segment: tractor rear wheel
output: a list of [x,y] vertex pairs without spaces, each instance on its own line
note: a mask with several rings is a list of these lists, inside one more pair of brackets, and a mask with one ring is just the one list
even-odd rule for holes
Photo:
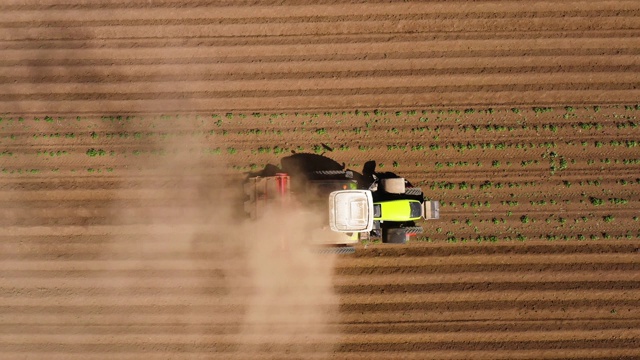
[[388,193],[397,194],[404,194],[406,189],[405,188],[405,182],[404,178],[389,178],[385,179],[382,179],[383,190]]
[[386,228],[388,229],[383,229],[382,240],[383,243],[398,244],[403,244],[407,242],[407,235],[404,228]]
[[322,254],[331,254],[344,255],[351,254],[355,253],[355,247],[351,246],[341,246],[339,247],[325,247],[314,250],[315,253]]
[[408,227],[404,227],[402,228],[407,235],[414,235],[421,234],[425,231],[424,230],[422,227],[418,226],[412,226]]
[[318,171],[314,171],[314,174],[317,175],[332,176],[341,175],[345,175],[345,171],[343,170],[320,170]]

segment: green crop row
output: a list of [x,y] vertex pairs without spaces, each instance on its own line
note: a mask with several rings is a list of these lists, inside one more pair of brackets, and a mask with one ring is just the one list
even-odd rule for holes
[[[419,116],[425,122],[429,119],[424,117],[430,115],[453,115],[494,114],[498,112],[510,113],[522,116],[522,111],[531,111],[535,114],[551,113],[559,109],[564,110],[565,115],[574,115],[577,109],[572,106],[566,106],[558,108],[537,106],[526,109],[513,108],[507,109],[496,109],[492,108],[478,109],[469,108],[463,109],[439,109],[396,111],[389,112],[381,109],[344,111],[338,112],[308,113],[295,112],[291,114],[283,113],[264,113],[256,112],[248,114],[242,113],[216,113],[208,115],[193,114],[185,115],[176,114],[172,115],[165,114],[153,116],[152,120],[177,121],[190,118],[201,121],[210,120],[220,125],[223,120],[231,121],[237,118],[241,120],[246,119],[250,116],[256,119],[262,118],[273,119],[283,119],[289,116],[317,119],[322,116],[329,118],[336,116],[381,117],[385,116],[406,117],[414,117]],[[149,116],[145,117],[129,115],[109,115],[98,118],[106,122],[118,122],[118,123],[149,120]],[[61,117],[44,116],[43,118],[33,116],[33,121],[37,122],[42,121],[51,123],[55,121],[64,122],[68,120]],[[626,105],[622,106],[608,106],[609,109],[622,108],[626,111],[636,111],[640,109],[640,105]],[[8,118],[0,117],[0,123],[4,121],[9,122],[13,121],[24,122],[26,117]],[[603,107],[595,106],[582,108],[598,114]],[[92,120],[92,118],[76,116],[77,122]]]

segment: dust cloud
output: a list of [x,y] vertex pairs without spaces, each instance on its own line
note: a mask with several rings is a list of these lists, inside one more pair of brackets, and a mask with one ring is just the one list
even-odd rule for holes
[[272,211],[254,224],[247,225],[247,233],[253,241],[246,253],[251,277],[253,291],[243,323],[243,337],[245,345],[255,342],[261,344],[263,349],[276,343],[289,344],[288,351],[303,350],[311,344],[314,351],[329,351],[332,343],[336,341],[336,336],[329,327],[337,315],[338,300],[333,290],[332,277],[334,257],[330,255],[320,255],[313,251],[309,229],[318,228],[322,225],[315,214],[301,210],[297,211],[289,209],[281,211]]
[[[162,145],[170,157],[152,167],[153,177],[170,179],[171,187],[157,190],[157,198],[172,199],[167,206],[150,209],[141,208],[137,214],[128,213],[127,223],[136,223],[132,216],[147,224],[151,235],[144,234],[128,245],[134,252],[132,271],[118,290],[119,294],[137,298],[144,295],[149,304],[172,304],[170,317],[161,305],[150,312],[172,322],[181,324],[180,332],[196,336],[185,351],[199,351],[213,341],[212,351],[240,355],[315,354],[331,354],[339,337],[336,328],[339,300],[334,291],[332,280],[335,255],[318,253],[312,239],[323,226],[324,216],[300,207],[274,207],[259,219],[253,222],[243,215],[242,179],[229,179],[216,175],[225,173],[225,162],[201,156],[205,147],[211,145],[210,139],[207,144],[184,144],[167,142]],[[155,294],[147,288],[149,279],[139,274],[141,269],[162,269],[163,264],[170,264],[176,271],[176,276],[168,275]],[[115,235],[112,242],[121,246],[122,242]],[[328,230],[323,236],[336,235]],[[180,192],[180,198],[174,197],[173,192]],[[127,323],[127,317],[123,316],[120,321]],[[140,289],[146,289],[147,293],[140,294]]]
[[[179,143],[170,139],[161,141],[141,140],[135,146],[169,154],[156,164],[142,157],[117,160],[118,169],[127,168],[136,176],[119,176],[118,171],[103,176],[112,178],[113,187],[98,189],[107,182],[95,174],[91,177],[75,175],[34,186],[49,185],[56,191],[74,188],[76,182],[115,196],[111,199],[79,201],[77,205],[65,205],[66,199],[54,198],[43,200],[60,201],[61,210],[86,216],[64,218],[65,224],[56,223],[49,217],[28,219],[18,218],[19,210],[11,212],[3,224],[10,225],[22,221],[2,249],[13,263],[4,266],[5,271],[0,278],[7,289],[5,313],[0,316],[5,334],[15,334],[15,346],[0,345],[0,354],[16,351],[18,358],[80,357],[103,358],[143,358],[149,353],[168,358],[213,353],[239,355],[259,353],[269,355],[330,353],[335,344],[336,332],[332,327],[337,315],[338,301],[332,285],[333,256],[313,253],[307,229],[318,226],[318,216],[303,210],[290,210],[285,213],[273,212],[256,222],[245,221],[239,211],[243,201],[239,179],[227,179],[225,163],[203,156],[204,149],[213,145],[215,138],[196,144]],[[52,29],[47,39],[72,39],[83,47],[58,48],[60,41],[30,39],[26,46],[33,54],[23,62],[25,76],[4,91],[7,100],[25,97],[19,89],[23,84],[68,83],[104,83],[104,73],[84,56],[94,47],[104,46],[92,32],[82,27]],[[36,101],[41,95],[53,113],[69,104],[41,94],[30,94]],[[103,125],[110,131],[125,133],[140,131],[134,124]],[[22,188],[8,188],[15,208],[27,208],[32,202],[19,203]],[[29,114],[34,110],[15,100],[11,112]],[[97,102],[79,102],[77,111],[90,113]],[[126,86],[125,75],[118,73],[117,67],[109,75],[113,79]],[[135,111],[147,114],[157,111],[150,105],[142,105]],[[63,61],[51,61],[50,49],[55,49]],[[181,103],[183,109],[193,109],[188,98]],[[33,21],[38,23],[48,20],[35,14]],[[21,233],[34,235],[23,242]],[[153,79],[149,79],[149,93],[153,93]],[[100,115],[122,115],[108,111]]]

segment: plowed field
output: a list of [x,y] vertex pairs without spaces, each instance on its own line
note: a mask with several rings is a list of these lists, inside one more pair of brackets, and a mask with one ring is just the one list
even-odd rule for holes
[[[118,1],[4,0],[0,6],[0,359],[9,359],[541,359],[636,359],[640,357],[640,122],[640,4],[636,1],[438,1],[416,2],[370,1]],[[238,218],[240,182],[246,173],[275,163],[293,151],[323,154],[359,172],[366,161],[376,160],[378,170],[400,174],[442,203],[440,220],[423,223],[426,232],[406,245],[361,244],[353,255],[320,255],[307,245],[308,230],[319,218],[300,209],[251,223]]]

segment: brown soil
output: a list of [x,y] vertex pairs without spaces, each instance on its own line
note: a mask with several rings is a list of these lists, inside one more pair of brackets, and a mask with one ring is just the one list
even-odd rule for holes
[[[0,4],[0,202],[0,358],[5,359],[297,359],[301,358],[370,359],[634,359],[640,357],[639,166],[640,39],[638,1],[516,2],[434,1],[424,3],[309,1],[248,2],[228,1],[122,1],[80,2],[13,0]],[[238,185],[245,173],[277,162],[291,152],[321,152],[322,143],[334,149],[326,155],[359,172],[366,161],[375,160],[379,170],[397,172],[443,204],[440,221],[424,222],[425,235],[404,246],[361,244],[354,255],[334,256],[314,254],[305,240],[318,217],[303,211],[275,214],[257,223],[238,221]]]

